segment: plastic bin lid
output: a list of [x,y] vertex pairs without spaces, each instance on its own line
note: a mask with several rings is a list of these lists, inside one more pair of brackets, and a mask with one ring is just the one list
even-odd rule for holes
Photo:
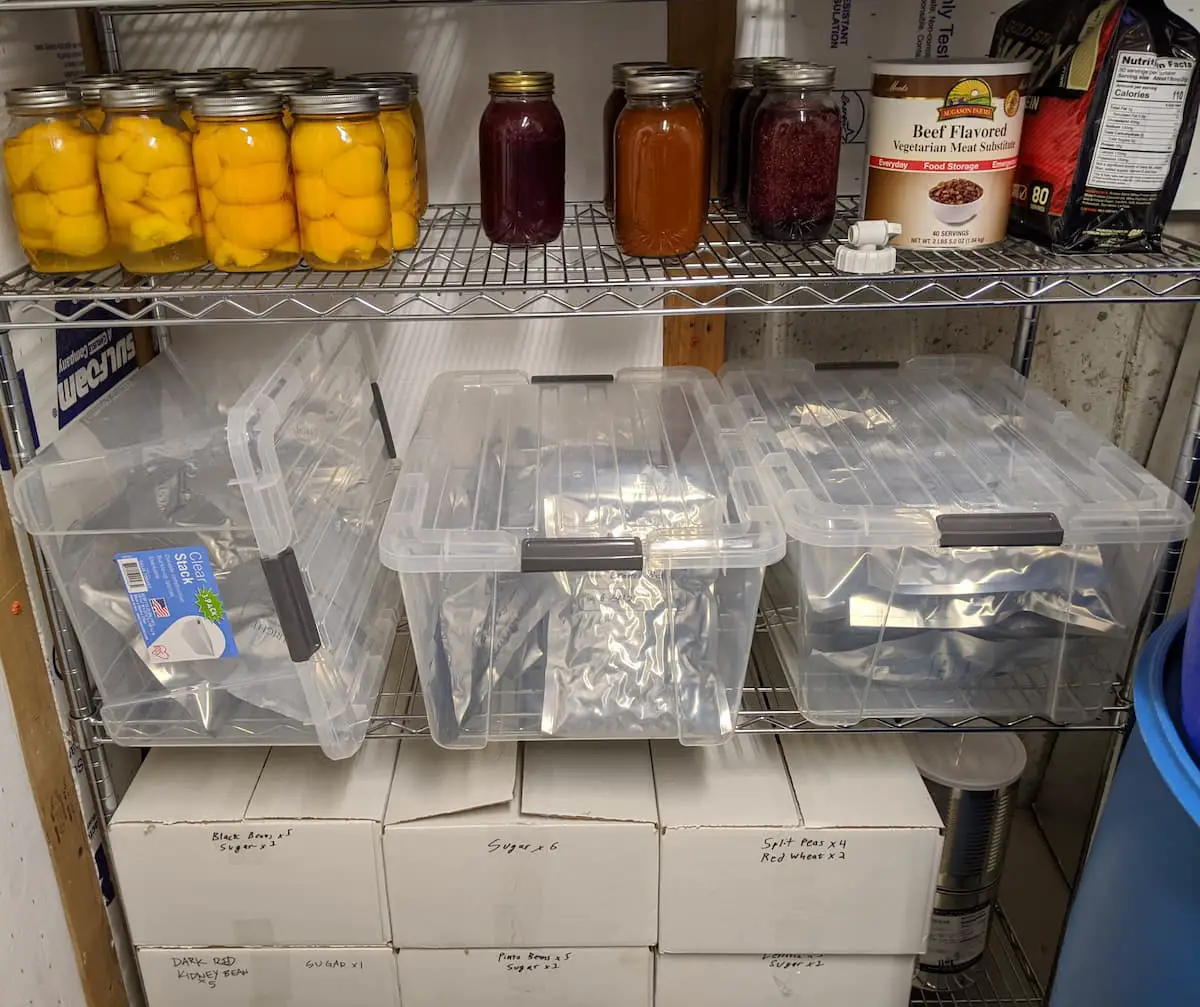
[[752,459],[717,382],[705,371],[693,368],[630,369],[613,376],[532,378],[517,371],[445,374],[432,384],[405,460],[379,546],[384,564],[400,572],[492,571],[532,572],[764,567],[782,557],[786,542],[776,514],[765,498]]
[[1181,499],[1129,457],[1011,369],[988,357],[936,356],[904,363],[822,367],[803,360],[729,365],[721,375],[762,473],[764,487],[778,509],[789,535],[803,543],[834,547],[1023,547],[1176,541],[1186,536],[1193,515]]
[[1018,780],[1025,769],[1027,758],[1025,746],[1015,734],[998,732],[925,733],[909,740],[910,751],[922,777],[953,789],[975,791],[999,790]]

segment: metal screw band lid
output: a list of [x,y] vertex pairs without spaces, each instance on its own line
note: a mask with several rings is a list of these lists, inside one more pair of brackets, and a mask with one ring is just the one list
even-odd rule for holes
[[266,91],[245,89],[219,91],[211,91],[196,95],[192,103],[193,113],[199,118],[248,118],[281,114],[283,101],[280,95]]
[[793,65],[799,62],[786,58],[774,58],[755,64],[752,69],[752,87],[761,88],[766,86],[768,78],[773,68],[781,66]]
[[408,85],[412,96],[416,97],[419,93],[419,78],[416,73],[399,71],[382,71],[378,72],[367,72],[348,75],[345,79],[359,83],[372,84],[403,83]]
[[344,84],[336,86],[324,86],[298,92],[290,97],[290,108],[295,115],[325,117],[347,115],[377,113],[379,109],[379,97],[362,86]]
[[80,89],[84,103],[94,105],[99,103],[101,90],[105,87],[117,85],[124,82],[124,78],[116,74],[82,75],[70,81],[69,86]]
[[131,110],[167,107],[174,103],[174,91],[169,85],[158,83],[136,83],[104,88],[101,93],[101,106],[106,109],[126,109]]
[[664,96],[694,96],[697,92],[697,84],[694,76],[676,72],[645,72],[633,76],[627,81],[626,88],[629,98]]
[[755,69],[759,66],[764,66],[772,63],[789,62],[786,57],[773,56],[749,57],[738,58],[733,61],[731,85],[737,87],[750,87],[753,83]]
[[695,87],[702,88],[704,79],[703,71],[697,67],[678,65],[666,64],[641,73],[646,74],[657,74],[664,73],[687,76],[692,80]]
[[212,66],[203,68],[196,72],[207,74],[217,75],[225,79],[237,81],[256,72],[256,68],[245,66]]
[[5,92],[6,107],[11,111],[58,110],[71,110],[83,108],[83,99],[80,90],[72,85],[43,85],[37,86],[14,88]]
[[177,102],[189,100],[202,93],[213,90],[221,86],[221,81],[213,75],[194,73],[174,75],[163,82],[174,90]]
[[280,66],[274,72],[279,74],[288,73],[300,73],[311,79],[316,86],[333,80],[335,73],[330,66]]
[[552,73],[541,71],[514,70],[489,73],[489,92],[494,95],[552,94],[554,90],[554,77]]
[[614,87],[621,88],[625,86],[628,79],[636,73],[657,68],[663,68],[669,65],[661,61],[647,61],[643,62],[622,62],[614,64],[612,70],[612,83]]
[[350,83],[363,86],[378,97],[380,109],[405,108],[411,104],[411,89],[407,83],[396,82],[384,83],[365,81],[355,81]]
[[314,85],[312,79],[304,75],[296,73],[257,73],[245,78],[241,83],[241,89],[264,91],[281,96],[288,97],[297,92],[309,90]]
[[771,64],[764,68],[764,84],[768,87],[806,87],[820,89],[832,88],[836,72],[834,67],[802,63],[789,63],[787,64]]
[[174,75],[177,71],[171,68],[144,68],[124,71],[119,75],[125,80],[132,82],[152,82],[164,80]]

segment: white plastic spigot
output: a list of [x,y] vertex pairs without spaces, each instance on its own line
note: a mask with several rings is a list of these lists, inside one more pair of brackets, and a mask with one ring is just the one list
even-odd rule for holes
[[839,271],[860,274],[871,274],[893,272],[896,266],[896,249],[890,246],[890,241],[902,233],[902,226],[898,223],[881,220],[864,220],[850,226],[845,243],[838,246],[835,255],[835,266]]

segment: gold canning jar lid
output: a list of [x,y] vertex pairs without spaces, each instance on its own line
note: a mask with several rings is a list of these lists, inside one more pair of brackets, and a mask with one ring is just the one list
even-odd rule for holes
[[514,70],[489,73],[489,92],[494,95],[552,94],[554,90],[554,77],[552,73],[541,71]]

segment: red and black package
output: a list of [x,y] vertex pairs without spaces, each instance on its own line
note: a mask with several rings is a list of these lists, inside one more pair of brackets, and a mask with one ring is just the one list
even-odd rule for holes
[[1182,176],[1200,105],[1200,75],[1196,74],[1200,36],[1191,25],[1168,10],[1162,0],[1023,0],[1000,17],[992,40],[991,56],[1034,61],[1012,198],[1009,232],[1062,251],[1156,251]]

